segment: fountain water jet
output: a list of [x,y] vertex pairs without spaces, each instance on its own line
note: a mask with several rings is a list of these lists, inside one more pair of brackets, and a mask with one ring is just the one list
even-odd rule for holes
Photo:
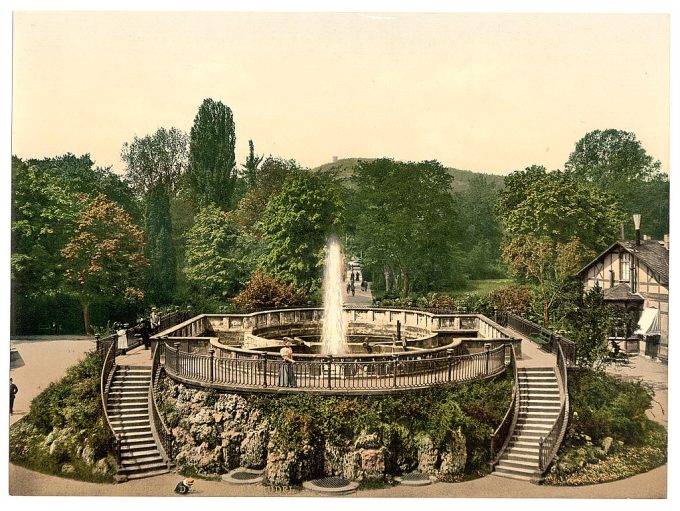
[[344,270],[344,263],[340,244],[335,236],[330,236],[326,248],[326,252],[323,287],[324,293],[324,309],[322,335],[321,339],[322,347],[322,353],[336,356],[345,354],[347,350],[346,327],[343,317],[343,294],[342,277]]

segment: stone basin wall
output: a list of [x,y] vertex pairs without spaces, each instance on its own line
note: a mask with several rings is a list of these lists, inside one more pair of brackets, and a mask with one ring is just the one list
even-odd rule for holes
[[161,408],[174,436],[175,446],[175,461],[180,471],[205,475],[222,474],[238,467],[264,469],[265,481],[275,487],[298,486],[302,481],[325,476],[337,475],[353,480],[383,480],[402,473],[417,470],[445,479],[461,477],[464,472],[467,460],[466,439],[459,428],[445,446],[436,449],[428,434],[413,435],[406,429],[391,439],[389,445],[376,434],[363,431],[351,438],[338,441],[323,439],[289,448],[272,427],[262,410],[246,397],[235,393],[209,392],[188,387],[163,377],[160,384]]

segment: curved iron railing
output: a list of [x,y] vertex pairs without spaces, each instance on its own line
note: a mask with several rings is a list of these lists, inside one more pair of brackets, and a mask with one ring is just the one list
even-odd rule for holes
[[116,368],[115,359],[117,351],[117,335],[114,334],[104,339],[98,340],[97,345],[98,351],[106,353],[102,366],[100,385],[100,395],[109,435],[111,439],[117,465],[120,466],[121,458],[121,444],[120,439],[114,430],[111,423],[108,412],[108,398],[110,386],[110,381]]
[[557,358],[558,382],[560,389],[561,403],[561,407],[559,415],[549,433],[539,441],[539,470],[544,473],[557,453],[565,434],[568,421],[569,400],[566,361],[560,345],[558,343],[557,348]]
[[174,457],[173,442],[173,436],[169,427],[168,427],[158,409],[157,402],[157,389],[158,377],[163,369],[160,361],[161,357],[162,343],[158,343],[154,348],[152,363],[152,378],[149,390],[149,406],[150,414],[154,431],[162,448],[162,454],[167,462],[171,462]]
[[327,356],[296,360],[292,365],[279,358],[273,359],[264,354],[233,358],[216,358],[214,349],[210,349],[207,355],[180,351],[178,342],[172,346],[162,341],[165,357],[164,367],[169,377],[188,383],[219,389],[278,390],[293,387],[298,390],[326,392],[341,391],[382,392],[403,389],[418,389],[440,384],[469,381],[493,376],[505,370],[505,346],[465,355],[455,355],[451,349],[437,358],[403,360],[396,356],[375,358],[346,359]]
[[510,352],[510,363],[513,373],[513,382],[511,403],[503,419],[492,435],[491,442],[491,464],[492,468],[497,463],[501,455],[507,446],[511,438],[516,425],[519,413],[519,385],[515,351],[513,345],[508,345]]
[[576,365],[576,350],[574,342],[539,325],[527,319],[509,312],[504,315],[503,321],[507,327],[521,333],[525,336],[530,338],[542,333],[550,339],[544,348],[551,353],[557,353],[557,348],[561,347],[565,362],[568,366],[572,366]]

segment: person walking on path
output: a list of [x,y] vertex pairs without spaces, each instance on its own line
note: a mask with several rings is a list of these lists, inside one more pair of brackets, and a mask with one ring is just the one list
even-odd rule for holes
[[13,379],[11,378],[10,378],[10,400],[9,398],[10,404],[10,415],[14,414],[13,413],[13,408],[15,397],[18,392],[18,387],[13,383]]
[[352,297],[353,296],[355,296],[355,286],[354,281],[352,281],[350,287]]

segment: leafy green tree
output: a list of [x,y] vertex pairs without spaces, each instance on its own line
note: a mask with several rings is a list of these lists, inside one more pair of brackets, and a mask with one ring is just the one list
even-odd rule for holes
[[[87,334],[91,333],[89,306],[93,303],[117,299],[139,300],[144,298],[144,293],[139,287],[148,262],[144,254],[144,241],[143,232],[133,221],[130,215],[103,195],[99,193],[89,204],[77,220],[73,235],[61,252],[65,260],[64,266],[67,290],[79,299],[82,307],[85,330]],[[87,197],[82,195],[80,200],[87,201]]]
[[310,292],[320,287],[320,279],[324,256],[324,247],[329,235],[338,231],[341,226],[343,204],[336,186],[326,177],[305,172],[296,172],[287,179],[281,191],[269,200],[262,221],[262,230],[269,249],[262,258],[262,264],[265,271],[306,292]]
[[425,161],[417,163],[404,163],[384,158],[371,161],[360,161],[355,168],[354,179],[357,189],[353,196],[353,204],[348,218],[352,218],[356,249],[361,251],[365,265],[385,274],[385,288],[388,293],[394,288],[403,295],[407,295],[412,288],[422,291],[436,290],[451,284],[460,274],[455,263],[460,229],[458,228],[455,198],[450,194],[451,177],[437,161]]
[[38,159],[26,159],[26,164],[37,169],[40,173],[41,179],[54,178],[62,188],[70,193],[81,193],[93,196],[102,193],[112,201],[119,205],[137,221],[141,218],[141,212],[138,201],[133,191],[121,177],[113,172],[110,167],[103,168],[95,165],[88,153],[77,157],[71,153],[67,153],[61,156]]
[[614,310],[605,303],[602,289],[596,286],[585,293],[578,293],[578,297],[565,317],[565,325],[569,333],[569,337],[576,344],[576,354],[577,362],[580,367],[590,367],[602,365],[605,361],[608,351],[608,337],[611,333],[615,318]]
[[202,206],[212,203],[224,210],[230,209],[237,175],[235,161],[235,126],[231,109],[223,104],[208,98],[203,101],[194,120],[190,135],[189,164],[187,176],[196,201]]
[[461,248],[467,255],[465,265],[471,278],[490,278],[504,276],[499,267],[500,251],[502,231],[495,208],[499,190],[485,175],[475,175],[470,178],[468,188],[456,194],[459,223],[464,232],[461,238]]
[[[566,172],[583,181],[591,183],[614,196],[622,209],[627,212],[629,220],[632,213],[642,213],[645,232],[659,238],[668,233],[668,213],[669,191],[667,174],[661,172],[661,163],[648,154],[634,133],[613,129],[597,130],[588,133],[577,142],[565,165]],[[628,235],[632,235],[632,223],[628,221]]]
[[617,237],[619,224],[624,216],[612,196],[587,183],[583,183],[569,174],[558,171],[548,173],[542,167],[529,167],[524,171],[520,171],[510,174],[506,179],[504,189],[499,193],[498,211],[506,239],[512,239],[519,236],[531,236],[535,238],[547,237],[555,242],[565,243],[574,238],[578,239],[586,249],[598,252],[610,245]]
[[172,301],[175,291],[177,276],[175,247],[173,239],[173,228],[170,203],[179,192],[181,180],[186,170],[188,159],[188,136],[180,130],[174,127],[167,130],[161,127],[154,133],[140,138],[135,136],[132,142],[123,144],[121,157],[127,166],[126,178],[143,201],[145,206],[144,224],[148,242],[146,255],[150,261],[150,266],[147,289],[149,298],[156,303],[168,303]]
[[62,181],[34,165],[29,166],[17,157],[12,158],[12,223],[11,269],[13,304],[19,297],[27,299],[35,298],[41,295],[54,294],[61,286],[63,279],[63,262],[60,252],[72,234],[76,220],[81,210],[81,205],[75,196],[64,188]]
[[269,156],[262,164],[255,176],[254,186],[241,198],[235,211],[235,219],[243,228],[257,235],[262,235],[258,225],[271,198],[278,194],[289,176],[302,170],[294,160],[285,160]]
[[573,276],[594,253],[588,250],[578,239],[574,238],[565,242],[557,241],[547,236],[518,235],[505,244],[503,250],[503,257],[511,269],[514,275],[523,277],[536,284],[538,295],[541,300],[543,311],[543,325],[548,326],[550,322],[550,314],[553,307]]
[[264,157],[261,155],[257,156],[255,153],[253,140],[249,140],[249,154],[243,167],[246,182],[249,188],[254,187],[256,183],[258,170],[261,163]]
[[229,215],[214,205],[208,205],[196,215],[193,227],[186,234],[186,264],[184,271],[187,280],[191,287],[205,297],[220,299],[235,295],[242,289],[255,266],[259,251],[256,242],[249,236],[238,228]]
[[186,169],[188,161],[188,136],[179,129],[173,127],[168,130],[161,127],[155,133],[140,138],[135,136],[131,143],[125,143],[122,149],[121,158],[126,164],[126,178],[140,196],[144,196],[159,186],[173,196],[178,190],[180,180]]

